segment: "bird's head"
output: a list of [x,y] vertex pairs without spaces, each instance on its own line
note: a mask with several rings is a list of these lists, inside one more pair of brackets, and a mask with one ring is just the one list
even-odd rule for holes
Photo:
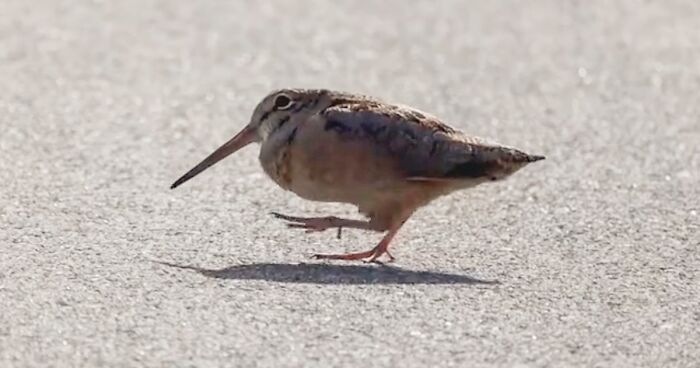
[[331,94],[328,90],[293,89],[283,89],[271,92],[257,105],[252,115],[250,122],[246,128],[255,130],[260,140],[264,141],[274,132],[287,123],[293,118],[297,119],[309,116],[328,106]]
[[248,124],[237,134],[171,185],[171,190],[182,184],[229,155],[254,142],[264,142],[273,133],[293,118],[298,119],[312,114],[328,106],[332,99],[331,92],[324,90],[281,89],[268,94],[256,107]]

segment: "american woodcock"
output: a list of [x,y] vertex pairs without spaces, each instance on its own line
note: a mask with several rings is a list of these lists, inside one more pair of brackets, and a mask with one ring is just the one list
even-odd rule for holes
[[175,188],[227,156],[254,142],[262,143],[259,158],[264,171],[281,187],[309,200],[353,204],[367,217],[366,221],[333,217],[298,217],[272,213],[275,217],[288,221],[288,226],[313,232],[336,228],[353,228],[387,233],[375,247],[368,251],[348,254],[316,254],[314,258],[350,260],[367,259],[372,262],[385,253],[393,261],[388,248],[397,231],[418,208],[441,196],[486,182],[504,179],[526,165],[545,158],[464,134],[450,127],[435,117],[411,107],[386,103],[371,97],[327,90],[283,89],[271,93],[258,104],[248,125],[240,132],[174,183],[170,188]]

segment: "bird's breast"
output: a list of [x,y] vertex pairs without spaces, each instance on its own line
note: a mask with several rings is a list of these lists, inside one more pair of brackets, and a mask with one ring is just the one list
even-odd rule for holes
[[292,182],[291,171],[290,146],[286,144],[277,144],[271,145],[272,142],[265,142],[262,147],[259,158],[262,167],[266,174],[277,184],[284,189],[289,190]]
[[395,183],[397,175],[394,161],[374,151],[363,142],[341,139],[336,135],[308,126],[300,126],[284,134],[280,134],[272,140],[265,142],[261,149],[260,161],[265,171],[280,187],[293,192],[303,198],[316,201],[353,203],[357,204],[367,199],[378,195],[378,191],[390,190],[391,183]]

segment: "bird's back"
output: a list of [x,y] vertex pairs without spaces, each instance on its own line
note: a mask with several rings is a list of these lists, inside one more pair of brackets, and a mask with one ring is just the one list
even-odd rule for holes
[[372,101],[370,102],[350,103],[334,106],[322,112],[325,129],[347,141],[363,141],[365,146],[379,155],[388,157],[395,161],[398,175],[406,179],[463,180],[496,180],[511,174],[528,163],[539,160],[545,157],[530,155],[513,148],[505,146],[476,137],[467,135],[448,126],[435,117],[412,108]]

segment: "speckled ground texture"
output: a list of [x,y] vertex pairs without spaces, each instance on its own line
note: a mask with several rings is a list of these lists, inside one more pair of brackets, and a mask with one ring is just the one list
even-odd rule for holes
[[[700,360],[700,30],[699,1],[376,1],[123,1],[3,0],[0,9],[0,367],[80,366],[209,367],[496,367],[698,367]],[[381,236],[346,230],[342,241],[332,232],[310,235],[290,230],[267,214],[272,210],[297,215],[326,214],[357,216],[353,207],[337,204],[309,203],[276,187],[263,173],[257,161],[258,147],[247,148],[174,191],[167,189],[173,181],[246,124],[256,102],[271,89],[290,86],[330,88],[370,94],[430,111],[460,129],[549,157],[506,180],[442,198],[415,215],[396,239],[393,250],[398,259],[391,267],[312,261],[310,253],[368,250]]]

